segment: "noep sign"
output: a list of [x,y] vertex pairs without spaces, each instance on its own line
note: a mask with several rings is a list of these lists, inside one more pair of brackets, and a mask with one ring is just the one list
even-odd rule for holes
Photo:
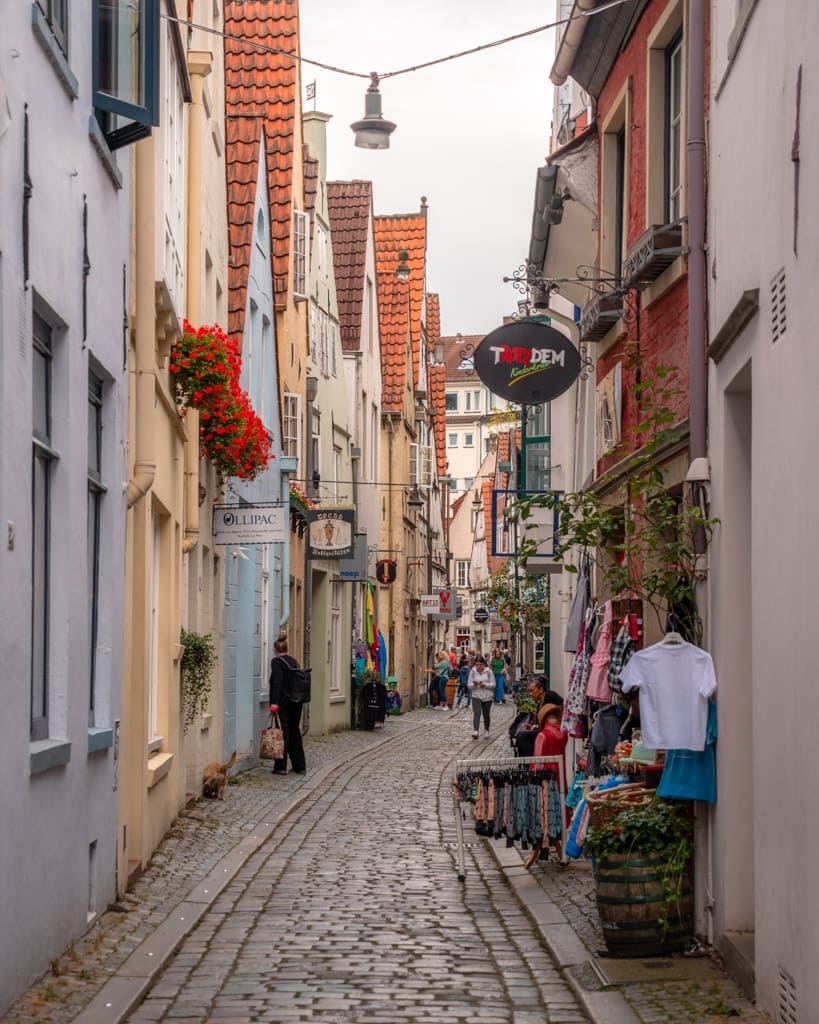
[[567,390],[578,377],[581,367],[580,356],[570,340],[547,324],[532,320],[523,320],[504,325],[488,334],[474,352],[474,370],[491,392],[509,401],[525,405],[537,405],[552,400]]

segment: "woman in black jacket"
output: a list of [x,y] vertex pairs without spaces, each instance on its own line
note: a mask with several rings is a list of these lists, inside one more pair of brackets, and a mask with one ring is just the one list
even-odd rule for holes
[[288,756],[294,772],[302,775],[307,771],[300,724],[302,703],[290,699],[287,694],[288,669],[299,667],[297,660],[287,653],[288,645],[286,634],[280,633],[274,644],[275,657],[271,661],[269,692],[271,710],[278,712],[284,738],[285,749],[283,758],[274,762],[273,774],[286,774]]

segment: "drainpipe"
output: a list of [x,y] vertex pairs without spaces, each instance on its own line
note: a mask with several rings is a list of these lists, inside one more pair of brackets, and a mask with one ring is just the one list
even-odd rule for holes
[[[204,117],[203,100],[204,79],[211,73],[212,53],[192,50],[188,55],[192,99],[189,123],[188,153],[187,270],[186,280],[187,286],[186,302],[188,319],[198,326],[201,319],[200,305],[202,248],[201,241],[202,179],[202,129]],[[198,409],[188,409],[186,415],[188,439],[185,443],[185,531],[182,546],[183,553],[188,553],[196,547],[199,539],[199,504],[200,418]]]
[[580,46],[588,24],[589,18],[582,13],[593,10],[597,4],[597,0],[575,0],[571,15],[572,19],[567,25],[558,50],[550,75],[551,81],[557,86],[562,85],[569,76],[575,57]]
[[[310,556],[309,529],[305,534],[304,573],[304,616],[303,663],[305,667],[310,667],[311,651],[312,588],[312,564]],[[306,379],[306,432],[307,436],[306,465],[307,488],[311,486],[314,467],[313,460],[313,406],[317,396],[318,379],[309,375]]]
[[690,393],[690,461],[707,455],[706,431],[707,419],[706,331],[705,327],[706,305],[705,192],[705,57],[706,7],[705,0],[690,0],[689,16],[688,71],[688,118],[687,163],[689,195],[688,202],[688,244],[690,252],[688,272],[688,314]]
[[156,382],[155,335],[156,311],[154,290],[155,178],[155,144],[152,137],[137,143],[135,149],[135,262],[136,318],[134,370],[136,375],[135,390],[135,454],[133,475],[129,481],[127,492],[127,505],[130,509],[151,489],[156,471],[154,440],[154,408],[156,400]]
[[[291,598],[290,575],[291,544],[288,531],[288,537],[281,545],[281,587],[282,599],[281,616],[279,622],[279,630],[283,629],[288,624],[291,613]],[[282,457],[280,461],[281,489],[282,499],[286,511],[287,523],[289,531],[290,483],[290,477],[297,471],[298,465],[295,457]]]

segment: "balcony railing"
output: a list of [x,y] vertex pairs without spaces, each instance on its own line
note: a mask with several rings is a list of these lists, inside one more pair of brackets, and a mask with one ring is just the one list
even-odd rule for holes
[[619,291],[612,290],[599,293],[586,307],[579,323],[579,338],[581,342],[598,342],[624,314],[625,310],[623,296]]
[[677,257],[688,250],[682,243],[682,223],[677,222],[669,225],[651,227],[635,242],[622,266],[622,274],[624,285],[629,288],[644,289],[656,280],[673,262]]

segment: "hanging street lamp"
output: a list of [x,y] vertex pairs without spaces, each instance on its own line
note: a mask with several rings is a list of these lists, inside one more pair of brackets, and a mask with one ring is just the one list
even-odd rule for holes
[[382,115],[378,73],[372,72],[370,76],[371,82],[365,94],[365,114],[363,119],[350,125],[355,134],[355,145],[360,148],[373,149],[389,149],[389,137],[396,128],[396,124],[385,119]]

